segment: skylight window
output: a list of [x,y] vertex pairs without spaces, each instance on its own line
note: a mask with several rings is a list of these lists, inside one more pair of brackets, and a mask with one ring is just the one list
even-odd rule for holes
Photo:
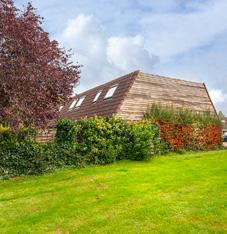
[[70,110],[72,110],[77,102],[78,99],[77,99],[73,100],[73,101],[70,106],[69,109]]
[[77,102],[75,107],[77,107],[81,106],[81,105],[85,98],[85,96],[81,97],[80,97],[78,101],[79,102]]
[[101,90],[97,92],[95,97],[93,101],[94,102],[96,102],[101,94],[102,92],[102,90]]
[[104,98],[104,99],[111,98],[116,90],[118,86],[117,85],[112,87],[111,87],[106,94]]

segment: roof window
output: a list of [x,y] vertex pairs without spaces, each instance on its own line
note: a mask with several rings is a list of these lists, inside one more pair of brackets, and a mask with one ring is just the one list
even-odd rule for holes
[[116,90],[118,86],[116,85],[112,87],[111,87],[106,94],[104,98],[104,99],[111,98]]
[[95,97],[93,101],[94,102],[96,102],[101,94],[102,92],[102,90],[101,90],[97,92]]
[[83,96],[79,98],[78,102],[77,102],[75,107],[78,108],[76,107],[80,107],[85,98],[85,96]]
[[73,100],[73,101],[69,107],[69,110],[72,110],[77,102],[78,99],[77,99]]

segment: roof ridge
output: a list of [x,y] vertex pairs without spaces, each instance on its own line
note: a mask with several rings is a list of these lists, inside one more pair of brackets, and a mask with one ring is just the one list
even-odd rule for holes
[[155,74],[151,73],[149,73],[139,72],[142,74],[151,76],[155,76],[168,79],[179,81],[191,82],[192,83],[199,84],[203,85],[205,83],[201,82],[197,82],[183,79],[171,77],[162,75]]

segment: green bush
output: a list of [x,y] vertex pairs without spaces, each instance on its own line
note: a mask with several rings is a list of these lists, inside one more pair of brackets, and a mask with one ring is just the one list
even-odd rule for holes
[[65,144],[64,143],[70,144],[71,143],[75,143],[76,138],[78,130],[80,129],[76,128],[79,126],[74,123],[76,122],[68,119],[60,119],[57,124],[57,129],[55,138],[56,142],[61,144],[61,143]]
[[30,128],[25,128],[21,127],[17,129],[17,131],[11,129],[7,127],[0,126],[0,175],[4,175],[6,177],[14,176],[24,174],[39,174],[45,171],[45,166],[42,157],[41,151],[42,151],[41,147],[35,140],[35,131]]
[[5,175],[3,176],[8,177],[20,175],[40,174],[43,172],[47,170],[46,166],[44,158],[43,159],[42,149],[41,145],[34,141],[35,140],[30,140],[26,139],[26,140],[19,142],[9,141],[1,142],[0,145],[0,175]]
[[79,167],[83,167],[88,164],[106,164],[111,163],[117,160],[127,159],[134,160],[145,160],[156,154],[160,153],[160,144],[159,131],[158,127],[147,122],[137,123],[128,123],[120,119],[114,118],[93,117],[76,122],[69,120],[60,120],[57,125],[56,138],[51,142],[44,144],[37,143],[35,139],[35,131],[28,128],[20,129],[12,131],[8,128],[0,126],[0,175],[6,178],[21,175],[34,175],[39,174],[59,168],[67,166]]
[[154,142],[155,134],[156,132],[152,129],[152,125],[148,124],[140,123],[142,124],[132,124],[130,127],[130,136],[128,144],[127,143],[128,158],[132,160],[136,160],[140,161],[149,159],[151,156],[155,154],[155,146]]
[[76,124],[79,130],[77,138],[78,142],[78,153],[87,159],[87,163],[92,164],[105,164],[114,162],[116,160],[118,152],[117,148],[114,144],[115,135],[110,122],[104,118],[100,117],[92,117],[94,118],[83,119]]
[[138,123],[128,123],[122,120],[115,118],[110,118],[108,119],[100,117],[92,117],[94,118],[84,119],[78,122],[79,128],[80,130],[78,138],[79,140],[78,145],[80,154],[86,156],[89,163],[94,164],[104,164],[113,162],[116,160],[128,159],[135,160],[145,160],[149,158],[156,153],[160,153],[160,148],[159,146],[160,142],[159,133],[159,129],[153,125],[148,122]]

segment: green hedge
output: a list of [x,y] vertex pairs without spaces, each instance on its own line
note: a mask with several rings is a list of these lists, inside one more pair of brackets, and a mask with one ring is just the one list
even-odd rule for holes
[[[62,141],[66,144],[75,144],[77,149],[78,154],[84,158],[88,164],[104,164],[111,163],[117,160],[125,159],[140,160],[144,160],[159,152],[157,149],[160,142],[159,133],[158,135],[159,129],[148,122],[134,123],[128,123],[121,119],[115,118],[91,117],[93,118],[86,118],[76,122],[68,120],[60,120],[57,127],[56,140],[58,143]],[[74,129],[72,135],[71,132],[67,138],[67,133],[71,127],[71,129]],[[64,139],[60,141],[59,139]]]
[[0,176],[6,178],[21,175],[34,175],[43,173],[48,171],[67,166],[82,167],[89,164],[106,164],[111,163],[117,160],[127,159],[134,160],[146,160],[155,154],[160,153],[160,141],[158,132],[159,130],[155,125],[151,125],[149,122],[133,123],[128,123],[120,119],[110,118],[94,117],[76,122],[64,119],[59,121],[57,125],[56,137],[53,141],[46,144],[41,144],[36,142],[34,132],[30,129],[20,129],[16,132],[12,131],[8,128],[0,127]]
[[21,127],[16,131],[6,127],[0,126],[0,176],[8,177],[15,176],[23,174],[39,174],[46,170],[45,164],[42,152],[42,146],[35,141],[35,132],[33,129]]

